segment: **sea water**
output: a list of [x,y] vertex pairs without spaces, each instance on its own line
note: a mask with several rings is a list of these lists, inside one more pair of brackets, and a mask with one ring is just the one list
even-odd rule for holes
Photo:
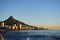
[[21,30],[23,31],[17,30],[19,31],[5,31],[3,34],[4,40],[60,40],[60,30]]

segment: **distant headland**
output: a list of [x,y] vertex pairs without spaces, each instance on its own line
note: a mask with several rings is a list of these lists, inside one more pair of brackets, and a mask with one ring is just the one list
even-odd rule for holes
[[15,19],[13,16],[10,16],[7,20],[3,21],[0,21],[0,31],[1,29],[8,30],[48,30],[46,27],[46,29],[42,27],[38,27],[26,24],[26,23],[20,21]]

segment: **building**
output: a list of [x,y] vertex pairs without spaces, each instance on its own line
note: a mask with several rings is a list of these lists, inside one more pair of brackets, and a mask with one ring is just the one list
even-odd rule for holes
[[6,20],[1,22],[0,20],[0,27],[5,27],[9,29],[12,29],[15,30],[13,29],[18,30],[16,29],[23,30],[34,30],[35,26],[32,26],[20,21],[15,19],[13,16],[11,16]]
[[10,16],[7,20],[3,21],[0,21],[0,30],[1,28],[4,29],[17,30],[45,30],[42,26],[41,28],[39,27],[34,26],[30,25],[29,25],[25,23],[15,19],[13,16]]

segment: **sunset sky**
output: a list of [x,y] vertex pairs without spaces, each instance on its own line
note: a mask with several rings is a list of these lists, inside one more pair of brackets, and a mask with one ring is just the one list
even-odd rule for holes
[[41,27],[42,26],[46,28],[53,29],[60,29],[60,0],[0,0],[0,21],[4,21],[5,20],[10,16],[12,15],[15,19],[19,20],[27,24]]

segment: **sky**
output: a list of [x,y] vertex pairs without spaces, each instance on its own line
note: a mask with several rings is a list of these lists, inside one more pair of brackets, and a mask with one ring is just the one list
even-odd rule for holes
[[42,26],[46,28],[55,29],[60,29],[60,0],[0,0],[0,21],[3,21],[7,19],[11,16],[12,16],[16,19],[21,21],[27,24],[36,26],[41,27]]

